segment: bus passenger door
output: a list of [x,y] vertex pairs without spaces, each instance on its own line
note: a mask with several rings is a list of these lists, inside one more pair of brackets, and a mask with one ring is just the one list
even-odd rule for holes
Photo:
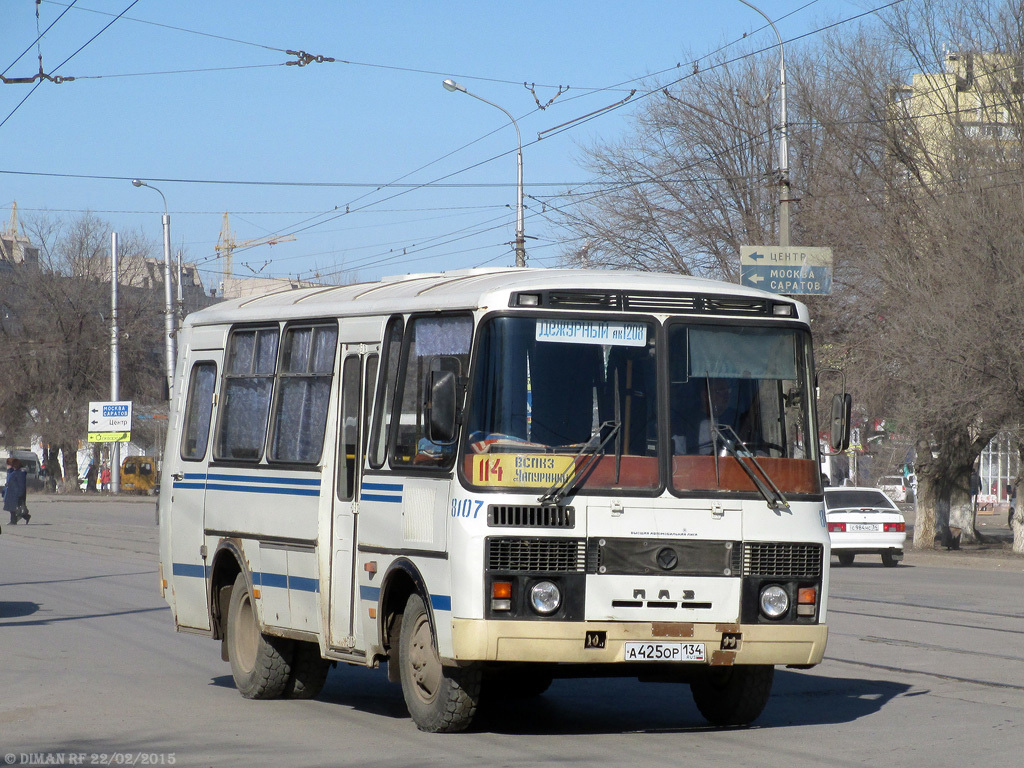
[[355,646],[353,588],[355,583],[356,553],[355,545],[358,516],[360,474],[364,462],[369,409],[378,363],[380,344],[343,344],[341,354],[341,378],[338,428],[331,536],[329,619],[329,646],[337,648],[351,648]]
[[179,400],[180,443],[167,445],[164,458],[163,481],[165,487],[161,495],[161,504],[170,503],[170,514],[164,517],[170,530],[164,534],[169,538],[169,562],[164,563],[165,575],[170,572],[169,585],[173,591],[176,621],[179,626],[210,629],[207,588],[207,562],[204,555],[204,514],[213,406],[222,354],[219,350],[203,350],[186,356],[185,397]]

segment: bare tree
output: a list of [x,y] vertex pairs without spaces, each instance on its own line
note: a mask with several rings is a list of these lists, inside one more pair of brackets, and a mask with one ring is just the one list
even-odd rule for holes
[[[0,415],[4,442],[11,446],[26,443],[31,436],[39,434],[51,449],[47,464],[57,471],[56,449],[64,451],[64,477],[71,481],[77,478],[77,447],[84,436],[88,401],[110,398],[110,229],[90,214],[71,221],[40,219],[29,224],[28,231],[41,250],[39,270],[12,268],[5,271],[0,287],[2,370],[0,377]],[[160,304],[149,289],[120,289],[119,324],[121,331],[121,397],[148,403],[160,403],[162,338]],[[144,254],[148,246],[140,236],[131,233],[120,241],[123,254]]]
[[[968,540],[976,537],[969,491],[970,470],[989,439],[1003,427],[1024,421],[1024,272],[1018,264],[1024,244],[1018,223],[1024,213],[1024,122],[1021,118],[1021,3],[983,0],[909,0],[887,10],[881,21],[853,30],[843,28],[787,57],[792,88],[791,130],[793,195],[798,201],[794,243],[832,245],[836,258],[833,296],[808,299],[816,322],[819,361],[843,367],[864,416],[892,418],[916,438],[920,498],[914,545],[931,547],[937,535],[949,542],[951,528]],[[774,242],[775,194],[770,136],[773,56],[764,55],[680,81],[664,98],[650,101],[629,137],[588,151],[588,166],[608,182],[601,194],[576,198],[566,222],[574,235],[566,259],[604,266],[663,270],[736,279],[739,245]]]
[[771,134],[775,90],[778,85],[777,60],[755,57],[728,64],[720,61],[715,67],[688,77],[650,97],[636,119],[634,132],[622,141],[588,149],[585,164],[605,182],[600,192],[571,195],[574,206],[566,209],[565,224],[581,244],[567,255],[570,261],[591,266],[671,272],[738,280],[737,248],[744,243],[769,242],[774,225],[776,192]]

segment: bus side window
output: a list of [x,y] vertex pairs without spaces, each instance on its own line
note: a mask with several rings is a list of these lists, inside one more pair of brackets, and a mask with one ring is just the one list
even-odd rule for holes
[[356,466],[360,458],[358,449],[359,439],[359,401],[360,381],[359,356],[351,355],[346,358],[343,365],[341,386],[340,431],[337,466],[338,470],[337,484],[339,500],[347,501],[353,499]]
[[377,469],[383,466],[385,460],[387,445],[387,436],[394,404],[396,384],[398,377],[403,331],[403,321],[401,316],[395,316],[389,321],[385,336],[383,353],[384,361],[384,369],[381,373],[377,388],[369,448],[369,463],[372,468]]
[[448,465],[455,456],[455,446],[435,444],[427,438],[426,409],[431,371],[449,371],[455,374],[457,381],[464,381],[468,366],[472,329],[472,318],[467,315],[414,317],[409,323],[406,338],[400,410],[391,457],[391,467],[413,466],[420,467],[435,467]]
[[276,327],[238,330],[232,333],[229,343],[217,440],[215,444],[215,458],[258,461],[262,454],[265,442],[277,360],[279,329]]
[[274,411],[272,440],[269,455],[270,460],[317,464],[322,454],[328,406],[337,347],[337,325],[333,325],[297,326],[287,328],[283,342],[277,399]]
[[193,366],[187,399],[180,453],[182,459],[191,460],[200,460],[205,457],[209,438],[213,403],[213,395],[216,379],[216,364],[212,362],[199,362]]

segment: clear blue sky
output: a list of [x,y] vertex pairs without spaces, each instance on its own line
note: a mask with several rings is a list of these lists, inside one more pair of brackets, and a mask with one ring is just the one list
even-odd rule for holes
[[[449,76],[515,115],[523,137],[529,265],[554,266],[559,255],[556,230],[535,198],[547,200],[588,177],[577,163],[580,146],[621,136],[642,100],[538,141],[537,134],[618,101],[645,75],[680,65],[680,76],[690,71],[693,60],[757,30],[736,52],[774,45],[775,37],[758,14],[737,0],[515,2],[266,2],[262,0],[86,0],[54,2],[30,0],[0,0],[0,71],[7,79],[37,74],[41,51],[43,72],[75,81],[0,85],[0,222],[5,227],[15,199],[23,216],[93,211],[120,232],[142,227],[160,256],[162,202],[156,192],[131,186],[133,176],[148,180],[165,194],[172,219],[172,245],[199,265],[206,288],[219,284],[221,265],[215,250],[225,210],[238,241],[294,232],[295,241],[235,252],[234,275],[377,279],[381,275],[514,263],[516,132],[500,110],[440,85]],[[759,0],[786,41],[883,4],[887,0]],[[336,60],[289,67],[289,49]],[[540,110],[524,82],[533,83],[542,105],[569,86],[546,110]],[[36,46],[35,38],[57,20]]]

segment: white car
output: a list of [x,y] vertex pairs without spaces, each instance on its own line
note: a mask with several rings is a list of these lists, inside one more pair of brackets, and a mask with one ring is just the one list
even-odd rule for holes
[[906,525],[903,515],[892,500],[877,488],[863,487],[826,487],[824,495],[825,507],[832,552],[843,566],[851,565],[858,554],[880,555],[884,566],[894,568],[903,558],[903,549],[906,537]]
[[913,492],[907,481],[903,476],[898,475],[896,476],[887,476],[880,479],[877,485],[879,490],[883,491],[886,494],[893,500],[897,502],[908,502],[913,501]]

